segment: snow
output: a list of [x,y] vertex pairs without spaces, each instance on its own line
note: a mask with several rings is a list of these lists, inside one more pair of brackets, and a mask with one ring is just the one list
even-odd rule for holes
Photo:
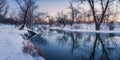
[[39,59],[37,58],[35,58],[28,54],[23,53],[22,49],[24,45],[23,44],[24,39],[22,38],[21,34],[25,33],[28,31],[21,30],[21,31],[16,28],[14,27],[16,26],[2,25],[0,27],[0,60],[40,60],[44,60],[44,58],[40,56]]
[[120,31],[118,30],[111,31],[101,30],[97,30],[99,31],[95,30],[87,30],[75,29],[64,28],[66,29],[62,28],[64,29],[60,28],[56,27],[58,28],[53,27],[49,28],[55,30],[53,29],[57,30],[55,29],[60,30],[71,32],[85,32],[98,33],[120,33]]
[[92,24],[74,24],[73,26],[67,25],[64,27],[55,26],[53,27],[49,27],[49,29],[58,30],[66,31],[71,32],[87,32],[100,33],[120,33],[120,24],[115,24],[114,26],[116,27],[112,30],[109,30],[109,26],[105,25],[107,24],[102,24],[100,30],[95,30],[95,26],[92,22]]

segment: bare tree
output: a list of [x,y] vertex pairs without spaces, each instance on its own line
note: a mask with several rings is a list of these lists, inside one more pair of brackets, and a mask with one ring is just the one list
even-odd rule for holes
[[8,12],[8,8],[9,8],[7,4],[7,0],[0,0],[0,17],[5,18],[5,16],[6,16]]
[[72,26],[75,21],[75,19],[78,13],[79,13],[78,9],[77,9],[73,6],[73,2],[70,2],[70,7],[69,8],[71,11],[71,21],[70,25]]
[[58,24],[63,24],[65,26],[68,21],[68,16],[66,14],[65,15],[63,11],[59,12],[58,12],[56,17]]
[[114,22],[117,22],[115,21],[119,18],[117,18],[119,14],[118,11],[119,7],[118,9],[118,5],[113,5],[112,7],[112,5],[110,6],[114,9],[111,9],[109,8],[106,14],[105,18],[105,22],[109,23],[107,24],[109,28],[109,30],[113,30],[115,27],[114,26]]
[[[106,15],[106,12],[110,4],[114,1],[116,0],[78,0],[82,3],[85,2],[89,4],[90,8],[92,11],[93,19],[95,23],[95,28],[96,30],[100,30],[100,26],[102,22],[103,22]],[[96,8],[99,7],[95,5],[98,4],[100,4],[98,5],[102,8]],[[98,15],[98,11],[95,10],[98,9],[100,10],[99,13]],[[75,1],[76,1],[77,0],[75,0]]]
[[38,12],[36,16],[38,23],[43,23],[48,17],[48,13],[42,12]]
[[54,23],[55,25],[55,21],[54,17],[50,16],[48,16],[49,24],[51,27]]
[[23,20],[23,24],[20,28],[20,30],[23,29],[29,19],[30,22],[33,17],[33,14],[36,8],[37,8],[36,4],[37,0],[15,0],[19,6],[22,12]]

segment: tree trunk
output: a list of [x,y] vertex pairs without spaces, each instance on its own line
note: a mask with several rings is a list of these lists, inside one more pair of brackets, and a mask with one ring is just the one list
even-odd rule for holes
[[100,25],[97,25],[96,23],[95,28],[96,30],[100,30]]
[[73,24],[73,22],[70,22],[70,26],[74,25]]
[[24,19],[23,25],[18,29],[21,30],[25,27],[26,23],[26,20]]
[[21,30],[24,28],[25,24],[24,24],[18,29]]

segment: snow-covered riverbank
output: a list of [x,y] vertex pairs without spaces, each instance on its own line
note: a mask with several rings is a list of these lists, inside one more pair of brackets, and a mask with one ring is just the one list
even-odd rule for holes
[[2,25],[0,27],[0,60],[44,60],[44,58],[40,56],[38,57],[40,58],[36,57],[38,58],[33,57],[29,54],[25,54],[23,51],[23,45],[24,47],[23,43],[24,39],[22,38],[21,34],[25,33],[28,31],[21,30],[21,31],[16,28],[14,27],[16,26]]
[[109,30],[109,26],[106,24],[102,24],[100,30],[98,31],[95,30],[95,26],[92,22],[92,24],[74,24],[73,26],[67,25],[63,27],[57,26],[50,26],[49,29],[55,30],[59,30],[71,32],[87,32],[100,33],[120,33],[120,24],[114,24],[114,26],[113,30]]
[[67,29],[55,27],[50,27],[50,29],[54,30],[58,30],[70,32],[83,32],[88,33],[86,32],[97,33],[120,33],[120,31],[118,30],[107,30],[109,31],[105,30],[97,30],[99,31],[95,30],[87,30],[77,29],[73,29],[67,28]]

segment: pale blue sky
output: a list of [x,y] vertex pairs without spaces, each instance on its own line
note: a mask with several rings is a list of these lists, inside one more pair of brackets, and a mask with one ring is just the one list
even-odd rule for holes
[[[69,0],[38,0],[40,1],[36,3],[40,6],[39,7],[38,11],[47,12],[51,15],[53,16],[56,15],[57,11],[65,10],[63,11],[67,12],[69,4],[68,6],[69,2]],[[17,12],[19,8],[16,2],[13,1],[15,0],[8,0],[10,7],[11,10],[12,8],[11,12],[14,13],[12,12],[16,13],[17,13]]]
[[68,6],[69,0],[40,0],[38,4],[39,4],[41,12],[42,11],[46,11],[47,12],[48,11],[50,15],[55,15],[57,12],[58,11],[64,10],[66,12],[68,9],[67,10]]

